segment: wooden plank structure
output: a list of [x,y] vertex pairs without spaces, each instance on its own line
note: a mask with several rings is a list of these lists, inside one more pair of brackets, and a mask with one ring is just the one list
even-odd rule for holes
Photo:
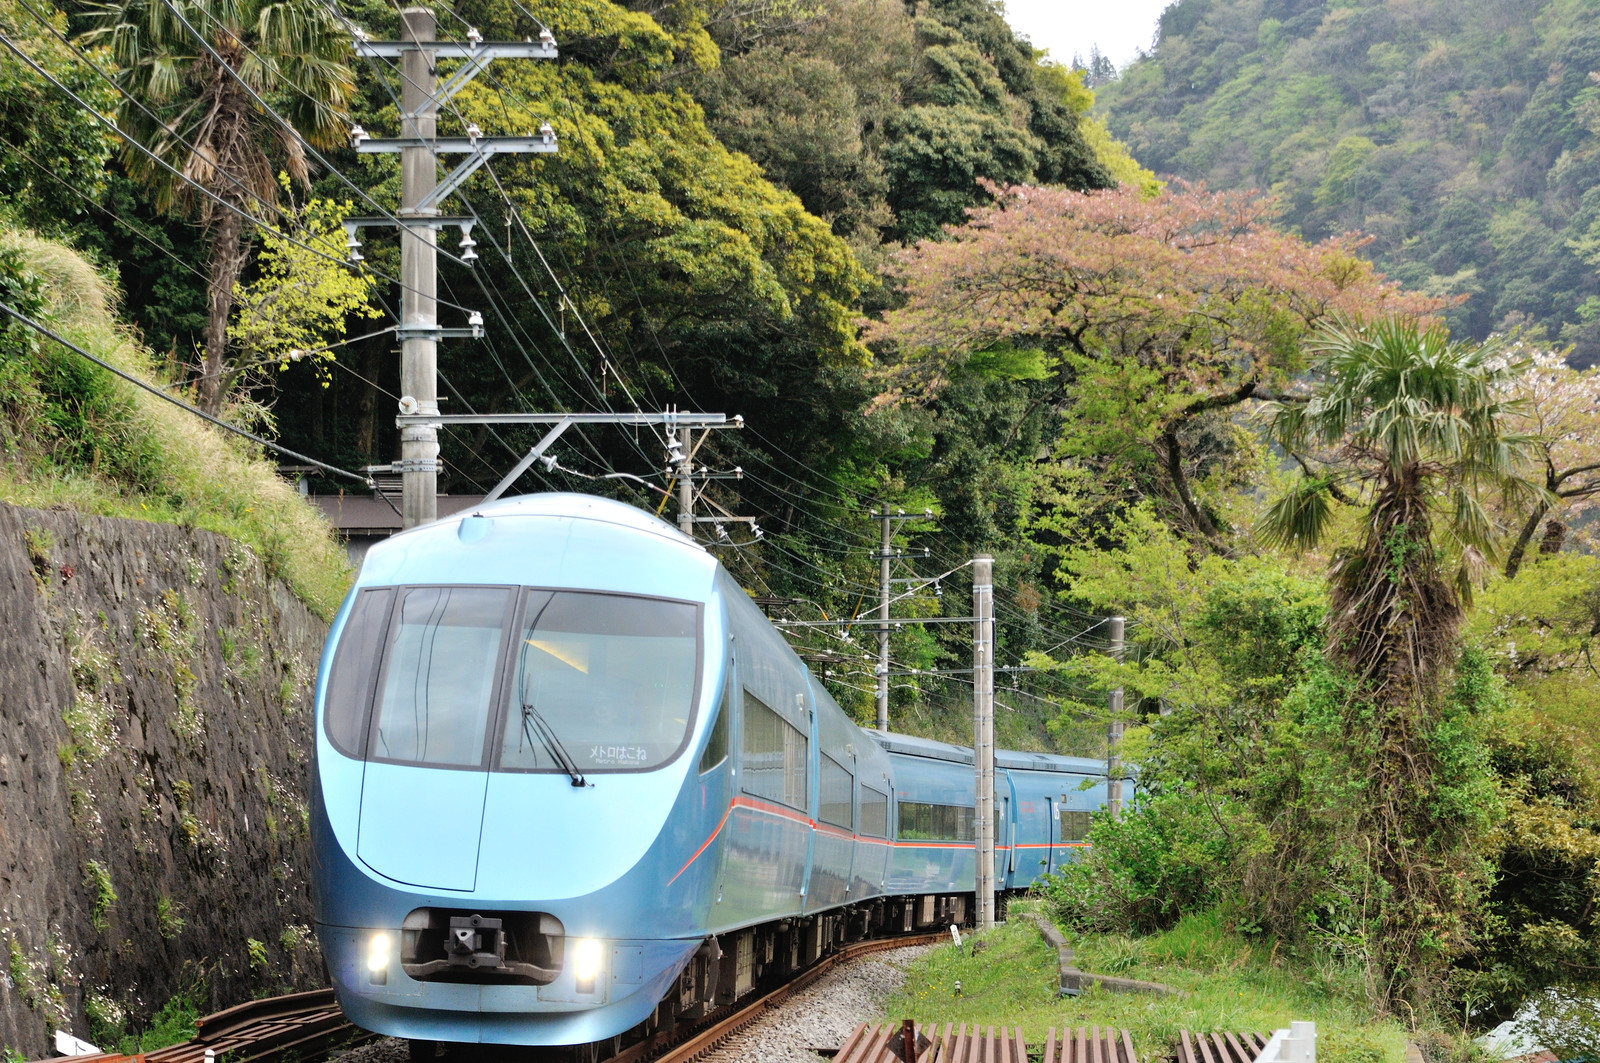
[[1266,1046],[1269,1036],[1258,1033],[1223,1033],[1193,1034],[1181,1030],[1178,1048],[1177,1063],[1253,1063]]
[[[874,1024],[859,1023],[834,1058],[835,1063],[1029,1063],[1027,1048],[1020,1029],[946,1024],[942,1026],[916,1026],[908,1021],[902,1023]],[[1114,1059],[1096,1063],[1117,1063]]]
[[1109,1027],[1065,1028],[1058,1033],[1053,1026],[1048,1032],[1041,1063],[1137,1063],[1138,1059],[1128,1031]]

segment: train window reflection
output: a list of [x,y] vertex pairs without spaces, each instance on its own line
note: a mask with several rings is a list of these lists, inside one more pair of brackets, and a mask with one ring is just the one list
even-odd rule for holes
[[692,604],[600,593],[531,591],[526,599],[500,752],[501,769],[551,772],[567,770],[563,760],[579,772],[650,769],[668,762],[684,744],[693,707],[698,663],[698,608]]
[[380,759],[448,766],[479,766],[482,759],[510,592],[502,588],[426,587],[405,590],[384,673],[372,753]]
[[861,789],[860,832],[863,836],[878,838],[888,838],[888,795],[869,786],[863,785]]
[[972,841],[974,837],[973,821],[974,811],[971,806],[957,806],[941,804],[903,801],[898,803],[899,817],[899,838],[905,840]]
[[362,758],[370,716],[375,674],[388,624],[390,604],[394,593],[392,588],[361,590],[346,620],[324,695],[325,732],[336,749],[349,756]]
[[848,769],[824,752],[821,757],[819,820],[848,829],[852,828],[852,794],[854,778]]

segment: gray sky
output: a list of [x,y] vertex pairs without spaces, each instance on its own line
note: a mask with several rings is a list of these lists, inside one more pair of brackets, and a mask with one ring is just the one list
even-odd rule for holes
[[1030,37],[1035,47],[1048,49],[1053,60],[1069,62],[1075,52],[1087,57],[1093,43],[1120,68],[1133,58],[1138,48],[1149,49],[1159,15],[1172,0],[1004,0],[1008,20],[1015,30]]

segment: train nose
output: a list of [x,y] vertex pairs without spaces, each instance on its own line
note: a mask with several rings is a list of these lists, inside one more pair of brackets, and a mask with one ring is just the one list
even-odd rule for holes
[[356,853],[369,868],[391,880],[422,888],[469,892],[475,888],[487,777],[487,772],[419,767],[373,761],[365,765]]

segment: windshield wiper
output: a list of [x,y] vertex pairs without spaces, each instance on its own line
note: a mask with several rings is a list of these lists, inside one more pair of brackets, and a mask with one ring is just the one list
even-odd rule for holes
[[586,785],[585,778],[551,726],[530,700],[522,703],[522,730],[524,737],[531,742],[536,738],[550,756],[557,761],[570,778],[572,787],[582,787]]

